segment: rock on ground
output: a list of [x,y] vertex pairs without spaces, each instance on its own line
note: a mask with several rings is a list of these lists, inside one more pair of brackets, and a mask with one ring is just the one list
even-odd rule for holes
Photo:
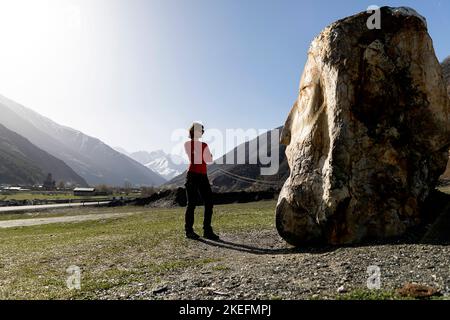
[[424,19],[410,9],[381,7],[381,29],[369,29],[366,24],[371,14],[364,12],[335,22],[318,35],[311,44],[300,85],[299,95],[286,121],[280,141],[287,145],[286,152],[291,172],[280,194],[276,212],[277,230],[286,241],[294,245],[312,243],[349,244],[372,238],[378,239],[398,236],[420,223],[425,213],[421,207],[446,167],[450,142],[449,103],[441,67],[436,57]]
[[[450,99],[450,56],[443,61],[441,65],[442,67],[443,73],[449,99]],[[446,181],[450,181],[450,152],[449,154],[449,162],[447,163],[447,167],[445,172],[444,173],[441,178]]]

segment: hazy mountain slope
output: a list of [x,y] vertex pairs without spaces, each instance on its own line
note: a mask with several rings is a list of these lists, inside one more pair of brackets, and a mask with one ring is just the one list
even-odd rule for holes
[[166,155],[163,150],[158,150],[156,151],[151,152],[143,151],[139,151],[130,153],[130,156],[134,159],[142,164],[145,164],[162,157],[165,157]]
[[70,167],[60,160],[34,145],[27,139],[8,129],[4,126],[0,124],[0,183],[9,184],[21,184],[25,185],[34,184],[42,184],[47,174],[52,173],[54,179],[58,182],[62,181],[66,183],[70,183],[74,185],[87,186],[86,181],[74,172]]
[[[248,190],[259,190],[271,188],[280,188],[289,175],[289,169],[285,155],[285,146],[280,145],[278,150],[279,156],[279,169],[276,175],[261,175],[260,170],[262,166],[261,164],[236,164],[237,161],[235,160],[233,164],[219,164],[215,163],[208,166],[208,174],[212,185],[215,190],[225,192],[225,191]],[[272,130],[268,135],[269,139],[261,139],[257,150],[251,153],[249,150],[249,142],[239,146],[220,158],[216,162],[221,161],[225,163],[225,159],[229,154],[234,153],[234,158],[237,159],[237,150],[245,145],[246,154],[245,155],[246,163],[248,163],[249,158],[255,158],[260,149],[265,150],[271,150],[271,152],[275,152],[270,143],[270,138],[274,131]],[[170,187],[174,187],[183,186],[185,180],[186,172],[184,172],[164,185]],[[279,136],[282,127],[280,127],[278,133]],[[221,170],[228,172],[229,174],[225,173]],[[248,182],[245,178],[249,178]],[[250,180],[257,180],[257,182]]]
[[187,165],[186,161],[182,158],[174,155],[170,155],[166,153],[162,150],[158,150],[153,152],[141,151],[135,152],[130,154],[130,158],[131,157],[145,166],[150,169],[164,177],[167,181],[182,173],[186,169]]
[[58,124],[49,119],[6,98],[0,96],[0,123],[28,139],[37,146],[65,162],[78,174],[86,180],[89,184],[94,185],[98,184],[123,185],[126,180],[136,185],[160,185],[166,181],[161,176],[130,158],[112,149],[98,139],[88,136],[78,131]]
[[127,156],[130,156],[130,153],[124,149],[120,147],[113,147],[113,149],[120,153],[121,153]]

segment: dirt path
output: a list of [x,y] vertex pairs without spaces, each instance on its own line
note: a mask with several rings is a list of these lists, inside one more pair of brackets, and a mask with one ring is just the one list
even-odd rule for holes
[[0,213],[5,213],[25,211],[32,211],[39,210],[56,209],[63,208],[80,207],[95,206],[108,204],[110,202],[108,201],[105,201],[101,202],[97,202],[75,203],[56,204],[46,205],[40,205],[20,206],[0,207]]
[[107,219],[129,216],[135,213],[132,212],[125,213],[111,213],[97,214],[81,215],[71,216],[55,217],[43,218],[21,219],[2,221],[0,221],[0,228],[5,228],[20,227],[40,225],[46,224],[57,223],[63,223],[76,222],[96,220]]

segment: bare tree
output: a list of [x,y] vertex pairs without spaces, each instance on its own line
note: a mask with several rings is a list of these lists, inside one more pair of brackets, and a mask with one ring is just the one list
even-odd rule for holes
[[101,184],[96,186],[96,190],[99,194],[104,195],[109,195],[114,193],[113,190],[113,188],[105,184]]
[[126,180],[125,180],[124,184],[124,188],[123,188],[126,195],[128,196],[131,192],[131,190],[133,186],[130,181]]
[[58,184],[57,189],[60,190],[64,190],[66,186],[64,182],[65,181],[60,181]]
[[154,187],[141,187],[141,196],[145,197],[149,197],[150,196],[157,192],[157,189]]

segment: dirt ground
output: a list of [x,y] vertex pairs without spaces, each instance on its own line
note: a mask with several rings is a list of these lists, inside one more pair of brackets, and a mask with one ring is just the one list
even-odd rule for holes
[[[167,274],[162,277],[159,285],[149,290],[144,290],[127,298],[170,299],[316,299],[363,298],[367,295],[377,298],[390,298],[395,296],[395,290],[407,283],[418,283],[438,289],[444,297],[450,295],[450,247],[442,245],[410,244],[386,244],[362,246],[301,249],[292,248],[283,241],[273,229],[240,233],[223,234],[220,243],[203,239],[191,242],[182,257],[202,255],[212,259],[220,259],[220,263],[201,266],[184,271]],[[379,267],[380,287],[376,289],[375,275]]]

